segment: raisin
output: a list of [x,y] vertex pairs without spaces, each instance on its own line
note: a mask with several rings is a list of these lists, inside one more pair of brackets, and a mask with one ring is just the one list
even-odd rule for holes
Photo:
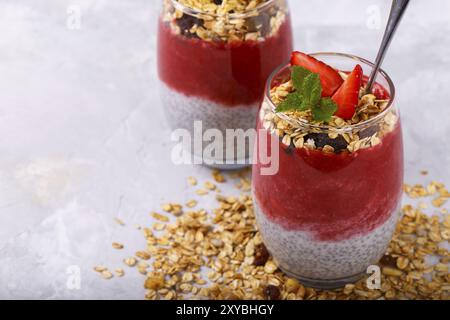
[[266,300],[279,300],[281,295],[279,288],[273,285],[268,285],[264,290],[264,295]]
[[305,142],[306,141],[310,139],[314,140],[316,148],[322,148],[326,145],[333,147],[336,153],[346,149],[348,145],[347,141],[340,135],[337,138],[333,139],[329,137],[327,133],[310,133],[304,137]]
[[218,5],[222,5],[223,1],[224,0],[214,0],[214,4]]
[[386,254],[381,258],[379,262],[382,265],[380,266],[387,267],[396,268],[397,259],[393,257],[390,255]]
[[264,244],[261,244],[255,247],[254,263],[252,263],[256,266],[264,266],[269,258],[269,253],[267,249]]
[[191,33],[189,30],[195,25],[199,26],[199,27],[203,25],[203,20],[202,20],[198,18],[187,14],[182,14],[184,15],[180,18],[176,20],[177,25],[180,27],[181,33],[185,36],[189,38],[198,38],[198,37],[195,33]]

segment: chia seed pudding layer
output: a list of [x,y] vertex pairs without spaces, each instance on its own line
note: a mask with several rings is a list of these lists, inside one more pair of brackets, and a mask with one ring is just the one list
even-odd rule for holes
[[[207,100],[207,99],[194,96],[189,96],[173,89],[161,82],[160,89],[160,93],[166,118],[172,130],[185,129],[189,132],[191,137],[194,138],[194,122],[201,121],[202,129],[202,133],[209,129],[216,129],[224,136],[223,157],[216,157],[206,159],[203,153],[205,149],[211,142],[203,141],[201,153],[197,152],[192,152],[195,157],[207,160],[207,164],[213,167],[228,168],[231,166],[234,168],[240,165],[245,166],[250,164],[252,150],[251,141],[245,138],[245,144],[230,144],[234,141],[225,141],[226,133],[227,129],[235,130],[241,128],[244,132],[255,127],[256,116],[258,109],[258,103],[247,105],[239,105],[232,107]],[[227,142],[234,150],[234,156],[227,158]]]
[[270,220],[262,210],[257,199],[253,197],[257,223],[265,244],[281,268],[292,275],[300,278],[313,280],[317,279],[331,281],[344,278],[352,278],[366,272],[367,267],[378,262],[385,252],[394,232],[399,215],[399,210],[395,210],[387,220],[375,229],[365,234],[356,235],[348,239],[335,241],[324,241],[313,239],[308,231],[298,230],[287,230]]

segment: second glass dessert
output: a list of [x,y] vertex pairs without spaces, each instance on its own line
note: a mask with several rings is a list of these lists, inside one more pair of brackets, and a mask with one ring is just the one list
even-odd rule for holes
[[[187,129],[194,138],[194,122],[201,123],[202,134],[209,129],[216,129],[225,138],[227,129],[241,129],[246,130],[254,128],[258,107],[263,94],[266,79],[277,66],[288,60],[292,47],[292,33],[286,0],[249,0],[241,1],[213,0],[165,0],[159,25],[158,44],[158,67],[161,84],[161,95],[165,112],[172,129]],[[208,155],[203,152],[208,142],[203,142],[200,150],[191,150],[195,157],[199,158],[211,166],[230,169],[249,164],[251,147],[248,142],[243,145],[233,145],[233,141],[227,141],[221,153]]]
[[377,263],[384,253],[394,232],[399,213],[403,179],[403,149],[400,119],[394,103],[395,95],[394,85],[386,73],[380,72],[372,92],[365,94],[364,89],[372,64],[366,60],[350,55],[331,53],[317,54],[310,56],[298,52],[293,54],[291,64],[279,68],[268,80],[265,98],[260,111],[258,127],[262,134],[279,143],[266,146],[271,154],[279,153],[278,162],[279,171],[269,175],[261,174],[263,165],[260,160],[253,166],[253,187],[255,211],[260,231],[265,243],[282,270],[310,286],[320,288],[336,288],[355,281],[363,275],[369,265]]

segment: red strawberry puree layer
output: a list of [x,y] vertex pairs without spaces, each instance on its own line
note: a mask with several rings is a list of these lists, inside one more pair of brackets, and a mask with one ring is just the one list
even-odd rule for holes
[[[384,223],[397,210],[401,194],[403,179],[403,147],[400,123],[398,122],[394,130],[386,135],[378,145],[352,153],[344,152],[340,154],[327,154],[317,150],[298,149],[288,152],[284,144],[280,144],[279,156],[280,154],[279,173],[271,176],[262,176],[255,173],[260,171],[260,164],[256,165],[253,176],[254,191],[256,199],[266,217],[289,231],[309,231],[314,239],[321,241],[338,241],[348,239],[356,235],[364,235]],[[257,125],[261,128],[261,122]]]
[[266,79],[276,67],[287,61],[292,50],[292,37],[289,17],[287,17],[276,35],[268,38],[263,41],[238,41],[229,43],[221,42],[205,41],[197,39],[190,39],[173,33],[168,25],[160,20],[158,61],[160,79],[171,88],[186,95],[200,97],[228,106],[249,105],[259,102],[262,96]]

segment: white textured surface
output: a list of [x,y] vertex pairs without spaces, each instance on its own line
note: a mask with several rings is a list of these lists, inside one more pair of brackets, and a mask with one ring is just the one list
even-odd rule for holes
[[[189,175],[208,177],[209,171],[201,167],[173,166],[170,161],[170,131],[164,119],[157,93],[155,35],[158,1],[138,0],[5,0],[0,3],[0,190],[0,298],[139,298],[143,296],[142,277],[133,272],[118,281],[103,281],[90,270],[94,264],[103,263],[111,267],[119,266],[121,258],[144,245],[142,237],[132,228],[121,228],[112,222],[112,217],[119,216],[130,225],[149,222],[148,212],[166,201],[184,201],[192,197],[184,179]],[[420,169],[429,169],[431,177],[450,184],[450,154],[448,150],[450,83],[450,1],[413,1],[384,66],[397,84],[398,100],[403,117],[406,153],[406,181],[414,183],[428,179],[419,177]],[[373,30],[366,27],[368,6],[379,3],[384,23],[388,5],[384,0],[332,1],[291,0],[297,49],[304,51],[345,51],[372,59],[375,55],[383,29]],[[69,30],[66,26],[68,5],[80,5],[82,15],[81,30]],[[67,290],[67,267],[71,265],[78,265],[82,271],[81,290]],[[127,247],[123,253],[114,252],[109,244],[114,240],[126,243]]]

